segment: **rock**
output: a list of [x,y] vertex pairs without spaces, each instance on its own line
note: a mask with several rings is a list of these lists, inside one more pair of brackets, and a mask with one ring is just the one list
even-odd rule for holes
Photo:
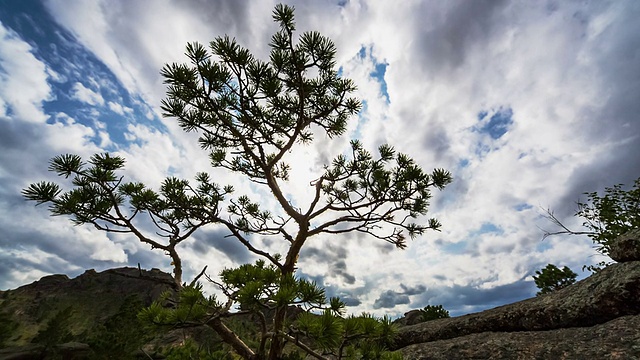
[[608,255],[615,261],[619,262],[640,261],[640,229],[634,229],[620,236],[611,242]]
[[420,310],[416,309],[417,310],[411,310],[405,313],[403,317],[397,321],[395,322],[399,325],[414,325],[419,323],[422,322],[422,314]]
[[70,342],[61,344],[55,346],[56,350],[56,353],[60,355],[64,359],[88,359],[91,354],[91,349],[89,345],[83,343],[75,342]]
[[[623,316],[640,314],[640,262],[629,262],[610,265],[592,276],[565,288],[541,296],[477,313],[452,318],[440,319],[400,328],[396,349],[404,348],[411,345],[463,337],[468,335],[492,332],[505,333],[543,331],[575,327],[589,327],[607,322]],[[460,351],[468,345],[461,345]]]
[[570,328],[546,331],[509,332],[511,333],[489,332],[473,334],[451,339],[411,345],[405,347],[400,350],[405,359],[414,360],[484,359],[503,360],[518,359],[625,359],[640,359],[640,316],[625,316],[594,327]]

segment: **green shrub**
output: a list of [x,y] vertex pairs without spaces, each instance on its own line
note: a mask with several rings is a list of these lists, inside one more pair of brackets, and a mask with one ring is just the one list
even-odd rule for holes
[[566,266],[562,269],[559,268],[552,264],[548,264],[544,269],[536,271],[537,276],[533,276],[536,286],[541,290],[536,294],[539,295],[546,294],[560,289],[575,283],[577,275],[570,268]]
[[448,311],[444,309],[442,305],[427,305],[427,306],[419,310],[421,314],[421,320],[422,322],[451,317]]

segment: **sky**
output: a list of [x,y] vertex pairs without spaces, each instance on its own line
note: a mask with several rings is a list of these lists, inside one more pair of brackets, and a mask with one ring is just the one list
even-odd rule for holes
[[[384,142],[413,157],[424,169],[446,168],[455,179],[444,191],[435,191],[428,215],[439,219],[444,226],[408,242],[407,250],[397,250],[375,239],[352,235],[319,238],[307,243],[301,254],[298,275],[316,281],[332,296],[341,296],[351,313],[367,312],[396,317],[411,309],[441,304],[454,316],[474,312],[536,296],[532,275],[549,263],[572,268],[582,278],[590,274],[580,268],[600,261],[588,237],[556,236],[542,240],[544,230],[555,230],[544,216],[548,208],[567,224],[579,231],[581,220],[574,216],[577,201],[586,200],[583,192],[600,191],[615,184],[631,184],[640,174],[640,1],[504,1],[496,0],[416,1],[301,0],[284,2],[295,7],[298,32],[316,30],[336,42],[339,73],[358,84],[356,95],[366,106],[349,121],[347,134],[337,139],[318,136],[313,144],[296,148],[289,156],[291,180],[284,185],[287,196],[302,205],[314,193],[308,182],[318,178],[330,156],[346,151],[350,139],[359,139],[371,152]],[[125,177],[157,188],[168,174],[191,180],[200,170],[214,174],[217,182],[234,184],[238,195],[247,193],[266,207],[275,205],[267,192],[210,165],[193,134],[184,133],[173,118],[163,118],[159,107],[166,90],[159,73],[164,63],[185,62],[184,49],[187,42],[206,43],[226,33],[262,59],[268,59],[270,36],[278,29],[270,16],[276,2],[265,0],[160,0],[152,2],[139,0],[0,0],[0,289],[12,289],[57,272],[74,277],[86,271],[134,265],[171,271],[170,259],[127,235],[108,235],[89,226],[74,226],[67,218],[50,216],[46,208],[25,200],[19,192],[33,182],[63,180],[47,170],[49,158],[70,152],[87,158],[96,153],[109,152],[126,158]],[[256,260],[220,227],[210,226],[177,247],[184,261],[185,281],[197,275],[206,264],[212,277],[223,269]]]

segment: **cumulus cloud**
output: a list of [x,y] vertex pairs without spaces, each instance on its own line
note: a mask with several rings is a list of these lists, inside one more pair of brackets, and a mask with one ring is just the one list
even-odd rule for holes
[[107,103],[110,110],[120,115],[130,114],[134,111],[131,108],[127,107],[115,102],[111,101]]

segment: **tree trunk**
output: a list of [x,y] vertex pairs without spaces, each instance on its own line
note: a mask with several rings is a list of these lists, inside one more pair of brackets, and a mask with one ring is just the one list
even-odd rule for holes
[[270,345],[269,357],[267,358],[270,360],[276,360],[280,359],[283,351],[284,343],[283,339],[279,335],[279,331],[283,326],[286,315],[287,306],[277,307],[274,319],[274,326],[271,344]]
[[231,330],[227,326],[222,323],[220,319],[217,317],[206,323],[218,333],[225,343],[229,345],[235,350],[238,355],[247,360],[259,360],[259,357]]
[[178,254],[175,250],[176,249],[171,248],[168,252],[172,260],[172,264],[174,268],[174,278],[178,289],[182,289],[182,265],[181,260]]

